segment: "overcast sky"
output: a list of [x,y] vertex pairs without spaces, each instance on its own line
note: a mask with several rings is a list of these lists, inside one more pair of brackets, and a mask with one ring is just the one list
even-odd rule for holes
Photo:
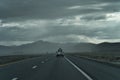
[[89,42],[93,43],[110,42],[120,42],[120,0],[0,0],[0,44],[5,45],[11,45],[24,43],[34,41],[42,40],[54,42]]

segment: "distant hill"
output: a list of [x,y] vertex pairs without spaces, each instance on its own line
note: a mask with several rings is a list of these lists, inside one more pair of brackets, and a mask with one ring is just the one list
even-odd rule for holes
[[88,43],[55,43],[42,41],[38,41],[33,43],[20,46],[18,46],[16,50],[19,51],[30,53],[55,53],[56,52],[58,48],[62,48],[64,51],[64,52],[68,53],[79,52],[91,52],[94,48],[94,44]]
[[100,52],[102,53],[107,52],[120,52],[120,43],[103,43],[99,44],[85,43],[54,43],[40,40],[40,41],[35,42],[27,44],[26,44],[19,46],[2,46],[1,44],[0,49],[0,55],[12,55],[27,54],[35,54],[50,53],[55,53],[58,48],[63,48],[64,52],[67,53],[72,53],[87,52],[97,52],[95,53]]
[[120,52],[120,43],[109,43],[106,42],[96,45],[96,48],[97,52]]

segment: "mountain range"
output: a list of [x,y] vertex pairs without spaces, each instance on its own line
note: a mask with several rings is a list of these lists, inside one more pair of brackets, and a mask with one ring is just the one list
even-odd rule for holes
[[116,53],[114,52],[119,53],[120,51],[120,43],[108,43],[106,42],[98,44],[86,43],[56,43],[44,41],[40,40],[41,41],[38,41],[31,43],[18,46],[6,46],[0,45],[0,55],[14,55],[29,54],[36,54],[51,53],[56,53],[56,52],[58,48],[62,48],[65,53],[86,53],[84,52],[91,53]]

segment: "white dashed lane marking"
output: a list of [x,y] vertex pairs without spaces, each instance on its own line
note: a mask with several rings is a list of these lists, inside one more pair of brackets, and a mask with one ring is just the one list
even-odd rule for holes
[[46,63],[43,61],[41,61],[41,63]]
[[36,64],[35,66],[31,67],[34,69],[38,67]]
[[10,79],[13,80],[18,80],[17,76],[16,78]]

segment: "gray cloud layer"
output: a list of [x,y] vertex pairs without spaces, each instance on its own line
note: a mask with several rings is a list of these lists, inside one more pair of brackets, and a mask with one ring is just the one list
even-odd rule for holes
[[1,18],[0,27],[0,41],[34,41],[42,39],[43,40],[59,42],[84,42],[84,41],[92,42],[113,41],[119,41],[120,37],[119,35],[120,33],[119,22],[120,24],[120,0],[115,0],[117,1],[111,0],[62,0],[10,0],[0,0],[0,20]]
[[[11,0],[13,1],[7,0],[0,0],[0,18],[9,18],[18,17],[37,18],[48,18],[46,19],[52,18],[56,18],[75,15],[81,14],[85,14],[97,12],[106,12],[106,10],[110,12],[116,10],[114,11],[119,11],[119,7],[120,7],[118,3],[116,6],[116,3],[120,2],[119,0],[113,1],[115,0],[91,0],[93,1],[87,0],[69,0],[71,1],[65,0]],[[82,8],[74,10],[68,10],[65,8],[69,7],[74,6],[77,5],[82,6],[84,7],[88,5],[88,9],[87,7],[86,9]],[[98,5],[99,9],[100,8],[102,9],[100,10],[94,7],[98,7],[97,6],[89,8],[89,5],[96,5],[94,4]],[[109,4],[104,6],[99,6],[99,4],[103,4],[104,3]]]

